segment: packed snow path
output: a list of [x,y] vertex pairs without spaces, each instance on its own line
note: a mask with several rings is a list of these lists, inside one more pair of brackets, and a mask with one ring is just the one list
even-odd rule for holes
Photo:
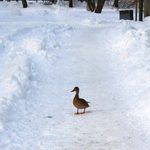
[[[149,118],[147,117],[149,105],[148,106],[149,94],[149,67],[146,62],[149,60],[149,49],[150,45],[146,44],[150,37],[150,29],[146,28],[143,31],[143,26],[137,25],[130,22],[101,21],[97,16],[90,16],[88,19],[80,18],[79,14],[84,17],[88,13],[85,11],[75,10],[68,15],[68,10],[55,8],[59,12],[56,17],[45,21],[43,20],[37,24],[35,20],[25,23],[21,21],[15,22],[10,26],[7,20],[0,24],[1,42],[0,40],[1,56],[1,74],[0,78],[1,100],[1,108],[0,112],[1,116],[0,133],[0,149],[7,150],[138,150],[148,150],[150,143]],[[80,86],[80,96],[91,102],[86,114],[80,115],[73,115],[77,111],[72,105],[72,101],[74,94],[70,92],[74,86]],[[51,14],[55,10],[33,10],[39,14]],[[95,20],[95,24],[91,25],[92,20]],[[115,12],[108,12],[114,15],[115,19]],[[107,14],[104,18],[108,18]],[[82,22],[77,23],[81,19]],[[147,111],[143,110],[147,107]]]

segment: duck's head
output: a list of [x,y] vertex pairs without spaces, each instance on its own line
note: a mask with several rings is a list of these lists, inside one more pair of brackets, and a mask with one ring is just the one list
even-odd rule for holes
[[74,89],[70,92],[75,92],[73,91],[78,92],[79,92],[79,87],[74,87]]

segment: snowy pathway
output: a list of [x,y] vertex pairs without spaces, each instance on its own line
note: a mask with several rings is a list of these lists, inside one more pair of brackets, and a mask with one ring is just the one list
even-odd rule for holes
[[[98,26],[94,27],[89,25],[77,25],[61,23],[53,24],[49,23],[36,25],[23,25],[8,35],[4,33],[2,39],[7,40],[4,44],[4,54],[3,58],[7,58],[7,63],[1,65],[5,67],[8,66],[12,67],[16,64],[16,68],[6,75],[11,76],[13,82],[11,86],[16,87],[16,91],[11,91],[17,94],[11,96],[12,102],[8,109],[2,118],[3,124],[0,135],[0,149],[7,150],[137,150],[137,146],[141,150],[148,150],[150,145],[148,140],[150,137],[148,127],[136,118],[131,110],[134,108],[134,103],[139,100],[139,95],[148,94],[144,91],[148,90],[148,79],[145,79],[144,85],[140,84],[143,80],[143,75],[139,75],[137,79],[132,78],[135,74],[131,67],[141,67],[142,62],[137,64],[131,61],[134,57],[130,56],[130,51],[137,41],[145,43],[145,40],[141,41],[140,30],[134,28],[129,24],[114,22],[111,24],[104,22]],[[74,115],[75,109],[72,105],[72,99],[74,95],[70,92],[74,86],[79,86],[81,90],[80,96],[91,102],[91,106],[84,115]],[[122,45],[119,45],[118,40],[124,44],[124,51],[121,51]],[[135,40],[134,34],[140,38]],[[126,40],[130,38],[131,44]],[[141,61],[147,58],[141,57]],[[125,35],[124,39],[120,39]],[[1,71],[5,73],[5,69]],[[8,100],[10,97],[6,97]]]

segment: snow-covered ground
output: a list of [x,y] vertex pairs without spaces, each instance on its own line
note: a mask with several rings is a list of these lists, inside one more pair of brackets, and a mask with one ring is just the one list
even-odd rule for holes
[[[0,2],[0,150],[149,150],[150,144],[150,44],[150,19],[148,18],[143,22],[139,22],[119,20],[118,11],[114,9],[104,8],[102,14],[88,13],[84,7],[71,8],[55,5],[46,6],[41,4],[30,4],[29,8],[23,9],[21,5],[14,2],[9,3],[5,2]],[[79,115],[73,115],[76,111],[72,104],[74,94],[70,92],[75,86],[80,86],[80,96],[91,102],[90,106],[85,114]]]

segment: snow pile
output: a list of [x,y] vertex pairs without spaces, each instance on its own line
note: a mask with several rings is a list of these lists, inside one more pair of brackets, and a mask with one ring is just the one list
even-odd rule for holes
[[[30,76],[30,64],[28,60],[24,55],[19,55],[13,54],[8,53],[8,57],[7,55],[4,59],[8,60],[7,61],[4,65],[3,67],[4,67],[2,71],[1,69],[0,83],[1,81],[0,88],[0,113],[2,117],[9,107],[11,107],[12,104],[15,99],[22,96],[24,93],[28,84]],[[4,119],[3,117],[0,119]]]

